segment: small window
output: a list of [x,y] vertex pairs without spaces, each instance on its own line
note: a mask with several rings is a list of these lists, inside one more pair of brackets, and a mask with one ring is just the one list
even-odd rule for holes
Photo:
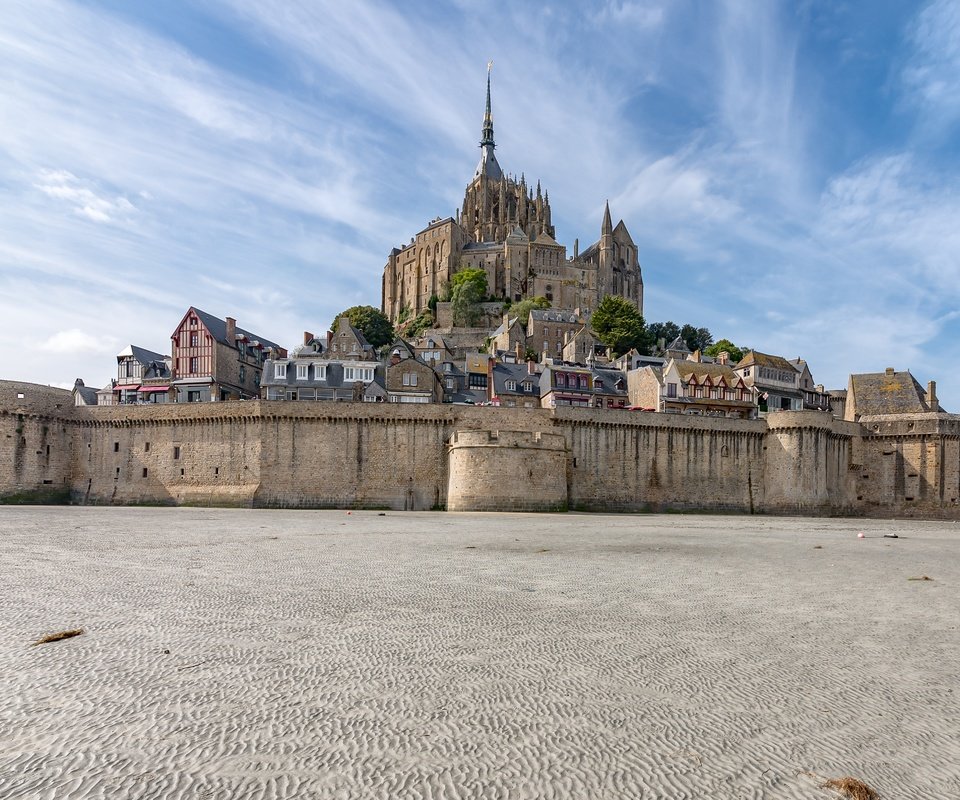
[[190,347],[197,347],[199,344],[199,337],[198,333],[190,333]]
[[142,475],[145,479],[148,475],[148,468],[146,467],[145,466],[142,470]]
[[315,380],[326,380],[326,365],[314,365],[315,376]]
[[191,317],[189,321],[190,328],[194,328],[198,326],[198,321],[196,317]]
[[148,442],[146,442],[144,448],[145,452],[149,452],[150,448],[150,443]]
[[173,453],[173,458],[176,460],[180,459],[181,449],[179,446],[174,446]]
[[505,387],[507,391],[516,391],[517,387],[517,383],[513,380],[507,380],[505,383]]
[[240,365],[239,370],[239,379],[240,383],[246,383],[246,370],[244,365]]
[[307,364],[297,364],[297,380],[308,380],[309,365]]
[[275,379],[285,379],[287,371],[287,363],[276,363],[275,366]]
[[191,357],[189,360],[189,371],[194,374],[199,372],[199,357]]
[[114,452],[119,452],[119,442],[114,442]]

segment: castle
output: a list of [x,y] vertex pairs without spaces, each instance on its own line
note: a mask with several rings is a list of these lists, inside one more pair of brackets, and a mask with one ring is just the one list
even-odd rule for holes
[[456,271],[466,268],[481,268],[486,272],[489,295],[513,302],[541,295],[557,308],[578,309],[589,314],[606,294],[620,295],[632,301],[643,314],[643,280],[636,246],[622,220],[614,227],[608,203],[605,209],[599,239],[581,252],[575,241],[573,257],[568,259],[566,247],[556,241],[549,197],[537,181],[535,192],[522,174],[519,179],[503,171],[496,157],[488,65],[486,104],[480,142],[481,156],[473,176],[466,188],[463,203],[455,216],[434,220],[405,246],[391,250],[382,275],[382,312],[395,324],[403,313],[415,315],[428,308],[432,299],[443,295]]

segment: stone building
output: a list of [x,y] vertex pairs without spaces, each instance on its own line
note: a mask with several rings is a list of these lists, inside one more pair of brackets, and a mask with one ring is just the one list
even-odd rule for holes
[[643,314],[643,282],[636,246],[622,220],[614,227],[608,204],[605,209],[599,239],[580,253],[576,241],[572,258],[568,258],[565,246],[557,242],[548,193],[537,183],[534,189],[524,178],[504,173],[496,157],[488,70],[486,107],[482,128],[480,161],[464,193],[462,206],[453,217],[436,218],[405,245],[392,250],[385,265],[382,282],[382,310],[395,324],[403,310],[415,315],[428,307],[431,297],[443,295],[454,273],[465,267],[481,268],[486,272],[489,294],[513,302],[537,296],[546,297],[555,308],[593,310],[603,296],[616,293],[632,301]]
[[305,331],[303,344],[295,348],[291,354],[270,359],[265,362],[261,389],[263,400],[321,400],[371,402],[384,402],[387,396],[383,366],[376,359],[376,353],[359,330],[353,327],[345,316],[340,316],[336,332],[328,332],[324,341]]
[[760,412],[787,410],[799,411],[804,409],[804,396],[800,389],[801,374],[793,363],[782,357],[749,350],[733,369],[748,386],[755,388]]
[[757,418],[756,392],[726,364],[698,362],[686,359],[670,359],[663,367],[645,366],[627,373],[630,404],[635,408],[666,413],[750,419]]
[[936,383],[930,380],[925,391],[909,371],[897,371],[892,366],[882,373],[850,374],[846,398],[844,420],[858,421],[865,416],[943,413],[936,394]]

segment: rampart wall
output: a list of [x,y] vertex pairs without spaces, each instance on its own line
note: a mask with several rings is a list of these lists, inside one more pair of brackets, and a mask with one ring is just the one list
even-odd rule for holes
[[865,418],[861,424],[833,420],[817,412],[779,412],[752,421],[585,409],[501,409],[458,406],[245,401],[147,406],[73,407],[69,391],[0,381],[0,500],[110,504],[192,504],[271,507],[512,510],[568,509],[603,511],[709,510],[754,513],[909,515],[960,518],[960,417],[942,414]]

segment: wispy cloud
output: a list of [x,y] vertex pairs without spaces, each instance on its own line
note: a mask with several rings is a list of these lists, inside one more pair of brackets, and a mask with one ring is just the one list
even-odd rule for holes
[[923,105],[927,117],[944,125],[960,121],[960,6],[953,0],[935,0],[923,8],[910,28],[909,35],[914,51],[909,58],[903,72],[903,77],[907,87],[909,100],[918,101]]
[[95,222],[104,223],[128,221],[136,214],[137,208],[124,196],[109,197],[98,193],[88,185],[84,185],[76,176],[66,170],[43,170],[34,186],[48,196],[60,200],[73,207],[74,212]]

